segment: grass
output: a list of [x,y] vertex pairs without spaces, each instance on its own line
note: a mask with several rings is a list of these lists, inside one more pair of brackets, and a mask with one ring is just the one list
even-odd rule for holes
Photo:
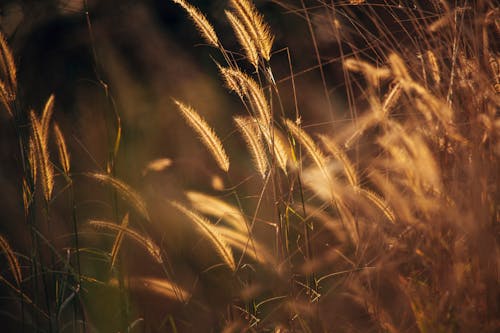
[[[103,75],[96,73],[108,101],[105,135],[100,139],[106,158],[91,157],[100,170],[89,168],[74,156],[75,139],[58,119],[57,95],[51,95],[40,112],[22,107],[16,73],[16,58],[4,37],[0,39],[0,97],[5,121],[15,137],[12,180],[18,204],[10,208],[16,218],[0,238],[3,265],[0,274],[2,302],[1,320],[11,331],[46,332],[241,332],[497,332],[500,328],[500,233],[499,224],[500,88],[499,12],[492,1],[341,2],[273,1],[275,8],[304,22],[316,64],[297,72],[289,47],[279,51],[284,37],[275,37],[264,15],[248,0],[232,0],[223,8],[229,29],[219,36],[209,16],[187,1],[172,1],[169,8],[183,9],[206,44],[195,52],[209,51],[213,69],[238,109],[222,110],[232,119],[212,125],[215,115],[202,116],[204,104],[195,109],[174,97],[169,106],[180,122],[185,121],[192,131],[175,142],[180,157],[157,157],[137,169],[138,155],[120,159],[130,137]],[[203,169],[195,185],[147,184],[156,175],[171,174],[178,178]],[[319,78],[306,81],[316,92],[308,95],[298,80],[307,73],[317,73]],[[87,28],[93,37],[91,20],[87,13]],[[190,156],[193,164],[182,164],[183,156]],[[327,58],[331,47],[337,55]],[[92,44],[96,64],[99,55]]]

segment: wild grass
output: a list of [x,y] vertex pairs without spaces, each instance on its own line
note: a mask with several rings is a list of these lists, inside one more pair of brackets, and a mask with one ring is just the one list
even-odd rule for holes
[[[271,1],[276,9],[303,22],[310,35],[310,56],[319,62],[299,71],[293,67],[302,60],[283,44],[288,29],[267,24],[267,13],[262,14],[251,0],[231,0],[221,8],[218,21],[186,1],[174,0],[190,17],[211,52],[212,73],[228,91],[231,108],[221,111],[216,131],[198,112],[175,97],[167,112],[177,110],[208,151],[192,154],[188,136],[174,143],[183,157],[157,157],[139,168],[138,176],[118,170],[135,170],[136,158],[123,152],[121,125],[108,129],[107,159],[93,160],[94,172],[80,166],[72,151],[77,141],[59,121],[58,96],[50,95],[40,113],[20,107],[15,57],[4,37],[0,38],[0,99],[16,136],[18,172],[12,176],[19,191],[20,220],[13,231],[0,236],[0,247],[6,264],[0,274],[3,297],[11,303],[0,313],[14,330],[53,332],[133,331],[220,332],[495,332],[500,329],[500,215],[499,191],[500,121],[499,10],[492,1],[341,2]],[[320,78],[298,86],[296,81],[313,72]],[[234,31],[218,35],[220,18]],[[190,174],[202,170],[193,184],[185,185]],[[203,165],[207,152],[217,162]],[[242,50],[228,50],[234,39]],[[306,94],[309,85],[322,93]]]
[[189,125],[193,128],[195,132],[199,135],[200,139],[211,153],[218,165],[223,171],[228,172],[230,163],[221,141],[214,131],[202,117],[192,108],[178,101],[174,101]]

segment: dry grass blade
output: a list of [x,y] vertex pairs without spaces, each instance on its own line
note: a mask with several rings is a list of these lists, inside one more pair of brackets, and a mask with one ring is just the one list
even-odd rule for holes
[[248,232],[247,224],[243,215],[237,208],[229,204],[224,201],[212,196],[198,192],[192,191],[188,191],[186,195],[195,209],[201,213],[213,216],[223,220],[239,231],[244,233]]
[[[183,302],[187,302],[191,298],[191,294],[187,291],[178,285],[169,280],[156,278],[152,277],[131,277],[126,280],[129,284],[129,287],[133,289],[138,289],[151,292],[173,300]],[[118,286],[118,279],[112,279],[109,283],[113,286]]]
[[7,101],[13,101],[15,98],[17,90],[17,72],[12,53],[2,33],[0,33],[0,83],[4,84],[6,95],[5,97]]
[[33,111],[30,112],[30,117],[32,128],[32,138],[36,159],[38,163],[38,168],[41,179],[44,197],[46,202],[50,201],[54,183],[53,174],[53,168],[49,160],[49,154],[48,150],[47,143],[43,134],[41,124]]
[[170,203],[177,209],[194,222],[199,229],[204,235],[213,245],[222,259],[229,267],[232,271],[236,271],[236,266],[233,255],[231,249],[228,245],[223,237],[219,233],[215,227],[209,221],[180,204],[176,202]]
[[263,180],[266,176],[266,172],[268,168],[268,163],[266,153],[263,145],[262,138],[257,121],[250,117],[234,117],[234,120],[238,128],[242,134],[245,140],[253,158],[255,165]]
[[117,225],[111,222],[98,220],[90,220],[89,223],[92,227],[111,230],[119,232],[121,231],[135,241],[145,249],[152,257],[155,261],[161,264],[163,261],[160,248],[149,238],[141,235],[137,232],[129,228]]
[[213,130],[203,118],[192,108],[174,99],[174,101],[189,125],[191,126],[200,137],[201,140],[212,155],[216,161],[218,165],[223,171],[228,172],[230,163],[227,155],[220,140]]
[[246,30],[244,26],[240,20],[234,15],[229,11],[226,10],[225,12],[228,19],[237,37],[239,42],[242,46],[248,60],[255,68],[257,70],[258,66],[259,58],[255,44],[253,40]]
[[183,0],[171,0],[175,3],[179,5],[184,8],[193,21],[203,37],[211,45],[217,47],[219,46],[219,40],[212,25],[209,22],[205,16],[195,7]]
[[69,174],[70,168],[70,159],[65,140],[63,135],[57,123],[55,123],[54,126],[54,131],[59,154],[60,161],[64,171],[67,174]]
[[6,239],[1,235],[0,236],[0,246],[1,250],[5,253],[8,263],[10,269],[18,287],[21,285],[22,279],[21,269],[17,258]]
[[272,46],[274,37],[271,34],[269,26],[265,23],[262,15],[258,13],[253,3],[247,0],[231,0],[230,2],[243,23],[248,33],[252,38],[257,46],[260,54],[265,60],[270,60]]
[[139,194],[134,191],[127,185],[121,181],[111,176],[106,174],[94,173],[86,173],[86,175],[92,178],[102,182],[111,186],[128,202],[147,220],[150,220],[146,204],[142,199]]
[[331,178],[327,170],[327,159],[308,134],[304,131],[292,121],[288,119],[284,120],[286,126],[290,132],[301,144],[306,150],[313,160],[317,166],[322,172],[327,181],[331,182]]
[[[124,231],[123,230],[119,230],[115,239],[111,252],[111,269],[113,268],[115,263],[118,256],[119,250],[121,246],[121,244],[123,240],[124,235]],[[127,213],[122,220],[121,224],[121,228],[125,230],[128,226],[129,222],[129,214]]]
[[320,139],[322,140],[324,144],[331,153],[333,157],[342,162],[345,174],[349,182],[352,187],[357,187],[359,183],[357,176],[356,170],[354,166],[345,153],[337,146],[333,140],[323,135],[319,135]]

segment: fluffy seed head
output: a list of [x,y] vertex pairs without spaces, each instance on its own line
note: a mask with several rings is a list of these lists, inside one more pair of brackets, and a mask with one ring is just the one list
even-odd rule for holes
[[212,155],[220,168],[227,173],[229,169],[229,159],[223,147],[222,142],[205,120],[191,107],[179,101],[174,100],[184,118],[199,136],[202,142]]

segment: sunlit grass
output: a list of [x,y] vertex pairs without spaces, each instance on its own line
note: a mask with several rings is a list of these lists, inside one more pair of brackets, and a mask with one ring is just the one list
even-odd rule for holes
[[[107,160],[95,162],[104,170],[83,170],[72,157],[64,127],[55,123],[57,96],[50,96],[42,111],[20,109],[15,58],[3,37],[0,42],[0,103],[16,134],[18,172],[12,176],[22,194],[18,216],[23,216],[11,237],[0,236],[0,245],[7,262],[0,274],[4,295],[11,303],[2,314],[15,327],[26,331],[63,332],[124,331],[303,332],[493,332],[500,329],[500,254],[498,172],[500,125],[499,13],[493,2],[379,2],[313,3],[276,1],[276,8],[305,20],[317,65],[304,71],[322,71],[317,89],[329,106],[316,111],[332,121],[319,125],[303,105],[324,105],[296,89],[292,58],[253,3],[247,0],[230,0],[223,16],[234,33],[218,34],[219,28],[193,4],[183,1],[172,1],[185,11],[207,45],[192,52],[210,48],[214,74],[241,108],[223,113],[231,115],[226,128],[213,128],[201,105],[195,109],[173,96],[171,110],[186,121],[197,140],[172,142],[188,157],[192,145],[205,146],[200,155],[190,156],[199,169],[176,168],[177,158],[158,157],[145,165],[131,184],[116,171],[130,168],[119,159],[123,137],[120,112],[112,105],[102,145],[107,147]],[[201,170],[214,170],[214,179],[202,176],[196,186],[165,194],[147,183],[147,177],[160,173],[171,173],[178,177]],[[320,31],[337,48],[339,77],[328,78],[322,70],[332,61],[322,56],[318,41]],[[74,189],[93,188],[97,182],[108,194],[90,193],[90,199],[79,201]],[[344,100],[345,110],[333,110],[333,95]],[[62,220],[71,232],[63,233],[53,224]],[[223,45],[237,39],[240,49],[230,50]]]

